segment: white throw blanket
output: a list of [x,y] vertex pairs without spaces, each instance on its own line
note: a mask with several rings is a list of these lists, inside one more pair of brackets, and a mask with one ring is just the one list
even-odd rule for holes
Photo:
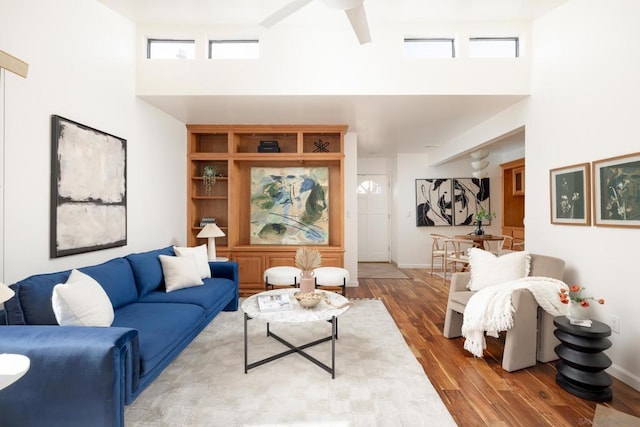
[[469,300],[465,308],[463,319],[462,334],[465,338],[464,348],[476,356],[481,358],[486,347],[485,333],[490,336],[497,337],[499,332],[510,329],[513,325],[513,314],[515,310],[512,304],[512,291],[519,289],[527,289],[531,292],[538,303],[544,310],[553,316],[566,315],[566,307],[561,302],[558,295],[561,288],[569,288],[566,284],[560,280],[543,277],[527,277],[485,288],[474,294]]

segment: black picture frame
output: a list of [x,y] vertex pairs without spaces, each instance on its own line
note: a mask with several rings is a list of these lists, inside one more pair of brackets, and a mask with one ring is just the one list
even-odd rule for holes
[[[490,205],[490,178],[455,178],[453,181],[453,198],[454,202],[452,210],[454,214],[454,225],[458,226],[471,225],[475,225],[475,214],[483,210],[489,213],[491,212]],[[491,225],[491,219],[482,220],[484,225]]]
[[415,180],[416,202],[416,226],[420,227],[425,226],[453,226],[452,195],[452,178],[425,178]]
[[54,258],[127,245],[126,140],[57,115],[51,115],[51,138],[52,142],[51,163],[51,217],[50,256]]

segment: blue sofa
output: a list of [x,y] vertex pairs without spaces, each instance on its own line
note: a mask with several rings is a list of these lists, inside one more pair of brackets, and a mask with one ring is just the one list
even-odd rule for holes
[[17,295],[5,303],[7,326],[0,326],[0,353],[15,353],[27,355],[31,361],[30,369],[20,380],[0,392],[0,427],[19,426],[124,426],[124,406],[130,404],[198,334],[220,311],[235,311],[238,307],[238,267],[236,262],[209,262],[213,278],[204,280],[204,285],[168,292],[164,290],[163,274],[159,255],[175,255],[172,247],[160,249],[113,259],[102,264],[77,269],[92,277],[104,288],[114,308],[114,320],[111,327],[58,326],[51,303],[53,286],[66,281],[71,271],[35,275],[11,285]]

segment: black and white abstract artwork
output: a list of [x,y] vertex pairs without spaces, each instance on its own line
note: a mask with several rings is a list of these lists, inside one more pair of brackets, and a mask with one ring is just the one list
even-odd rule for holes
[[[490,212],[490,178],[455,178],[453,181],[453,193],[454,205],[453,209],[454,215],[454,225],[473,225],[475,222],[474,216],[477,212],[482,211]],[[485,224],[490,225],[490,220]]]
[[452,178],[441,179],[437,178],[430,178],[428,179],[416,179],[416,226],[451,226],[453,223],[452,200]]
[[103,132],[53,114],[52,122],[51,239],[51,257],[58,257],[126,245],[127,241],[126,184],[126,140]]

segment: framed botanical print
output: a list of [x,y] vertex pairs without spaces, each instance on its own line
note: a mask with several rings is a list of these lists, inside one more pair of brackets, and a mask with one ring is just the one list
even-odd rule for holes
[[591,225],[590,196],[590,163],[582,163],[574,165],[558,168],[550,170],[550,215],[552,224],[577,225]]
[[594,213],[594,225],[599,226],[624,227],[640,227],[640,152],[626,155],[604,159],[593,162]]

